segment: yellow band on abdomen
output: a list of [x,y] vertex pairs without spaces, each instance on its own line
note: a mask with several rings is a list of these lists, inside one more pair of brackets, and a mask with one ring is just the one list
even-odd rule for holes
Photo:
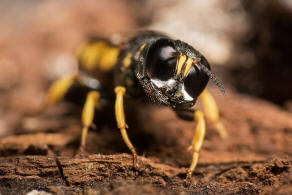
[[116,47],[110,45],[104,41],[97,41],[97,42],[85,44],[78,49],[77,53],[79,64],[80,67],[88,71],[92,71],[98,69],[105,72],[112,70],[117,61],[119,53],[119,49]]

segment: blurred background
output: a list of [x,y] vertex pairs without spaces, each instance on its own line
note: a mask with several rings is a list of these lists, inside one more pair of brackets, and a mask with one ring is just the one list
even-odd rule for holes
[[42,0],[32,0],[18,1],[0,0],[0,7],[0,114],[0,135],[5,135],[9,129],[13,129],[23,113],[30,111],[37,107],[43,99],[49,81],[76,69],[75,52],[77,47],[92,34],[113,39],[123,39],[142,29],[151,29],[163,31],[174,37],[189,43],[204,54],[211,64],[214,71],[223,82],[227,88],[261,98],[279,105],[288,111],[292,109],[292,68],[291,64],[292,26],[292,0],[271,0],[261,1],[197,0],[165,0],[161,1],[149,0],[113,0],[83,1],[62,0],[56,1]]

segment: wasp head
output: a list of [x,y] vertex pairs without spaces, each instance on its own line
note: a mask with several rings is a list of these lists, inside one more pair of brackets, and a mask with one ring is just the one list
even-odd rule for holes
[[209,64],[205,58],[199,52],[189,45],[181,41],[163,38],[156,41],[148,46],[144,52],[143,59],[144,64],[143,65],[144,69],[143,74],[143,84],[145,92],[149,95],[152,100],[174,108],[187,108],[194,105],[198,97],[207,85],[210,76],[213,76],[210,70]]

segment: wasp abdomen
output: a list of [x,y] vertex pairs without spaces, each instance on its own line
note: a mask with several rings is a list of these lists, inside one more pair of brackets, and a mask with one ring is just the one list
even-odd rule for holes
[[117,62],[120,51],[118,47],[105,40],[91,40],[80,47],[77,52],[77,57],[79,65],[79,69],[80,69],[87,72],[91,72],[98,71],[107,72],[111,71]]

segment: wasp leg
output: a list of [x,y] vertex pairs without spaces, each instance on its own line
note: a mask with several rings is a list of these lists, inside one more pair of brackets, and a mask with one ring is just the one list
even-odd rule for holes
[[205,135],[206,127],[203,113],[201,111],[197,110],[194,113],[194,119],[197,124],[195,133],[193,138],[192,145],[193,152],[192,161],[190,166],[187,172],[187,176],[185,182],[188,183],[189,183],[193,172],[197,164],[199,156],[199,152],[202,146]]
[[224,139],[224,138],[228,137],[228,134],[223,124],[220,122],[219,117],[219,111],[216,103],[214,99],[210,93],[206,90],[205,89],[199,97],[201,99],[206,117],[208,119],[212,122],[218,133],[220,137]]
[[87,95],[85,103],[83,107],[81,119],[82,119],[83,126],[82,131],[80,146],[80,148],[79,150],[81,153],[84,152],[86,144],[86,140],[88,129],[92,124],[93,123],[95,108],[100,108],[99,101],[100,96],[99,92],[95,91],[90,91]]
[[60,101],[66,94],[71,86],[76,82],[77,82],[79,77],[78,74],[74,73],[63,77],[53,83],[49,89],[47,93],[47,104],[54,104]]
[[82,114],[81,118],[83,126],[82,131],[79,151],[82,153],[84,151],[86,143],[86,140],[88,129],[92,124],[93,121],[95,108],[100,109],[99,99],[100,95],[100,93],[93,88],[87,85],[85,81],[87,77],[80,76],[77,74],[71,74],[61,78],[53,83],[49,89],[47,95],[47,103],[48,105],[53,104],[55,104],[64,98],[70,88],[74,83],[78,83],[82,86],[87,87],[92,90],[87,94],[87,95],[85,103],[83,107]]
[[125,121],[125,116],[123,104],[123,98],[126,92],[126,91],[125,87],[119,86],[118,85],[115,89],[116,96],[115,107],[115,114],[118,128],[120,129],[122,137],[125,143],[132,153],[133,157],[133,166],[136,167],[137,158],[137,154],[136,151],[129,138],[126,130],[127,126],[127,125]]

